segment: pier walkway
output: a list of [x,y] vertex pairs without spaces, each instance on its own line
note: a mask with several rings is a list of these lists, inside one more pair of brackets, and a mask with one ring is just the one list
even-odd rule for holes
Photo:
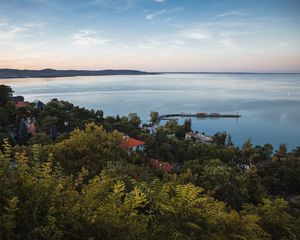
[[242,116],[238,114],[229,114],[211,113],[181,113],[179,114],[168,114],[160,115],[159,117],[159,121],[162,120],[169,120],[170,118],[177,117],[188,117],[205,118],[214,118],[212,119],[221,118],[239,118]]

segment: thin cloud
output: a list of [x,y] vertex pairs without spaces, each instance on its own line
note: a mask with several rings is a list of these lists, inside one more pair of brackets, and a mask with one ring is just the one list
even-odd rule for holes
[[220,44],[223,48],[231,50],[236,51],[240,50],[240,47],[235,43],[233,39],[227,38],[223,38],[225,39],[221,39],[219,42]]
[[172,38],[168,39],[169,38],[165,39],[162,37],[155,37],[157,38],[153,38],[149,39],[150,45],[157,47],[165,47],[172,46],[185,45],[185,43],[184,41]]
[[194,40],[203,40],[210,39],[211,37],[211,33],[209,31],[199,28],[195,28],[197,27],[193,28],[192,28],[184,30],[179,33],[179,35],[187,39]]
[[174,8],[170,9],[163,9],[159,11],[146,15],[145,19],[146,18],[148,20],[152,20],[157,17],[160,16],[166,15],[169,14],[176,12],[180,10],[182,10],[182,8]]
[[[234,20],[230,18],[219,19],[215,18],[202,22],[193,24],[189,26],[179,25],[169,25],[170,27],[178,29],[171,34],[150,39],[147,44],[148,48],[161,46],[168,47],[168,45],[172,45],[181,48],[181,47],[187,49],[191,47],[195,49],[219,49],[227,51],[239,51],[243,49],[247,43],[248,39],[253,39],[253,35],[258,35],[261,31],[261,26],[264,20],[264,19],[242,17],[238,19]],[[165,11],[155,13],[154,18],[158,15],[165,14]],[[229,15],[228,11],[227,14],[221,14],[224,16]],[[233,14],[237,15],[239,13],[231,13],[229,14]],[[143,43],[139,46],[145,47]],[[153,19],[153,15],[150,19]],[[244,37],[249,35],[249,37]]]
[[233,25],[230,29],[224,28],[224,24],[227,25],[227,22],[223,22],[222,26],[218,21],[215,25],[211,22],[205,23],[197,24],[193,26],[187,27],[177,32],[176,36],[180,40],[187,42],[191,45],[202,46],[217,48],[221,48],[227,50],[233,51],[237,51],[241,50],[240,41],[240,36],[250,34],[257,33],[253,31],[245,31],[241,32],[240,29],[242,27]]
[[100,0],[89,0],[92,4],[99,5],[99,6],[119,12],[123,12],[128,10],[132,8],[135,5],[136,1],[136,0]]
[[232,11],[228,12],[225,12],[218,15],[215,17],[219,18],[231,16],[243,16],[244,14],[243,12],[237,11]]
[[29,36],[35,35],[35,36],[42,31],[44,25],[40,22],[25,22],[21,24],[11,24],[9,21],[5,20],[0,21],[0,44],[4,44],[9,43],[12,41],[17,41],[21,39],[24,39]]
[[107,43],[112,41],[112,39],[105,38],[99,34],[100,33],[94,30],[82,29],[84,30],[80,30],[72,36],[72,43],[73,45],[82,46],[104,45],[108,44]]
[[224,37],[231,36],[239,36],[250,35],[260,33],[256,30],[257,31],[252,30],[254,31],[244,31],[240,30],[236,31],[233,30],[229,31],[222,31],[220,32],[220,36]]
[[155,2],[162,3],[166,1],[167,0],[154,0]]

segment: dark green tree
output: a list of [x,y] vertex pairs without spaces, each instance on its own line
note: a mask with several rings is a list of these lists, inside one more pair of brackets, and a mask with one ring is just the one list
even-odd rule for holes
[[185,133],[191,132],[192,130],[192,121],[190,117],[189,119],[185,119],[183,126]]
[[151,111],[150,116],[150,121],[154,124],[158,122],[159,118],[159,113],[154,111]]
[[13,92],[11,88],[11,87],[4,85],[0,85],[0,106],[2,106],[2,107],[6,105],[7,103],[7,102],[11,101]]
[[213,137],[214,142],[218,145],[221,146],[225,146],[227,135],[227,133],[225,132],[220,132],[216,133]]

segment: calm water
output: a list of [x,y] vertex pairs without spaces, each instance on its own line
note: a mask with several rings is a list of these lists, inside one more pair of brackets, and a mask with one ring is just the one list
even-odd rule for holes
[[16,95],[23,95],[29,102],[37,99],[46,102],[53,98],[71,101],[75,104],[84,107],[103,110],[106,115],[126,115],[130,112],[137,112],[144,120],[148,120],[150,111],[156,110],[160,113],[203,112],[239,113],[243,116],[238,120],[234,119],[204,120],[193,119],[193,129],[209,134],[213,134],[218,131],[226,131],[232,135],[233,142],[240,145],[250,137],[254,144],[272,143],[276,147],[281,143],[286,143],[290,149],[300,145],[300,74],[166,74],[164,75],[138,76],[109,76],[38,79],[20,79],[0,80],[0,84],[11,85]]

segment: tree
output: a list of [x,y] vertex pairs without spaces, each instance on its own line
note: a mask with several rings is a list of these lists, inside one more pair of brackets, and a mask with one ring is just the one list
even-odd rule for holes
[[300,147],[296,147],[296,148],[292,150],[292,155],[295,157],[299,158],[300,156]]
[[69,138],[65,140],[54,145],[54,149],[53,153],[56,161],[58,161],[64,169],[66,173],[70,173],[75,174],[79,172],[82,167],[88,170],[91,176],[93,176],[101,171],[108,161],[115,161],[123,159],[125,153],[120,147],[123,140],[122,135],[117,132],[107,133],[103,128],[98,126],[94,123],[90,123],[92,124],[87,124],[84,130],[75,129],[71,134]]
[[225,146],[226,139],[227,137],[227,133],[225,132],[219,132],[217,133],[212,137],[215,143],[220,146]]
[[230,134],[228,134],[227,139],[227,146],[231,146],[230,147],[234,146],[233,141],[232,143],[232,138]]
[[[244,210],[239,212],[228,208],[225,203],[212,197],[213,193],[191,183],[193,179],[193,173],[189,172],[182,178],[175,175],[166,175],[163,180],[159,180],[149,175],[149,169],[121,161],[114,163],[110,162],[102,169],[101,173],[91,176],[88,170],[82,167],[79,172],[71,176],[67,175],[56,163],[56,156],[51,154],[45,161],[41,156],[41,146],[35,145],[28,147],[33,154],[18,153],[13,154],[11,147],[6,140],[0,155],[0,239],[53,239],[57,240],[86,239],[156,239],[160,240],[187,239],[193,240],[204,239],[236,240],[241,239],[253,240],[284,239],[297,239],[299,235],[299,220],[288,213],[288,203],[282,199],[264,200],[256,206],[252,205],[245,205]],[[223,188],[228,184],[237,184],[245,180],[236,178],[234,182],[228,181],[235,174],[235,170],[218,160],[213,160],[208,163],[202,163],[198,169],[200,173],[205,172],[206,176],[212,176],[210,182],[208,177],[199,181],[207,186],[212,186],[216,192]],[[113,137],[114,133],[109,134],[95,124],[88,124],[85,130],[79,130],[71,135],[72,141],[82,138],[81,145],[74,145],[74,155],[69,155],[70,159],[77,161],[74,157],[80,146],[99,153],[99,148],[89,144],[83,145],[84,141],[88,141],[87,134],[94,142],[101,135],[101,142],[110,145],[110,140],[109,136]],[[231,189],[244,189],[243,185],[231,185],[227,187],[229,195]],[[249,179],[255,178],[255,171],[249,171]],[[137,178],[137,174],[148,176],[141,181]],[[106,147],[107,152],[115,151]]]
[[266,191],[262,184],[261,178],[259,175],[255,166],[251,166],[245,173],[243,176],[243,177],[247,191],[247,201],[244,201],[244,203],[246,202],[251,203],[256,205],[261,202],[261,201],[266,195]]
[[244,202],[247,202],[247,190],[244,178],[243,178],[242,174],[218,160],[211,160],[203,166],[203,172],[199,176],[199,181],[204,188],[214,192],[214,196],[218,199],[227,202],[231,206],[236,209],[240,208]]
[[0,122],[0,126],[5,127],[7,126],[9,121],[8,119],[8,115],[5,108],[4,107],[0,107],[0,117],[1,115]]
[[[9,86],[1,85],[0,86],[0,143],[2,143],[3,138],[8,137],[10,137],[8,127],[12,127],[15,121],[16,112],[15,105],[12,101],[12,95],[13,91],[12,90]],[[13,140],[15,139],[10,139]]]
[[102,110],[97,110],[95,113],[96,118],[101,122],[104,120],[104,114]]
[[265,160],[270,160],[272,156],[273,150],[273,146],[270,144],[265,144],[262,146],[256,145],[255,147],[255,151],[258,153],[260,161]]
[[184,128],[185,127],[180,127],[182,126],[178,127],[178,128],[175,133],[175,136],[180,139],[184,139],[185,138],[185,134],[186,132]]
[[0,106],[4,106],[8,103],[7,102],[11,101],[13,92],[11,88],[11,87],[3,85],[0,85]]
[[141,119],[138,117],[137,113],[129,113],[128,116],[129,120],[135,128],[138,128],[141,123]]
[[247,163],[250,167],[254,162],[255,156],[256,150],[255,150],[251,141],[251,139],[248,139],[243,145],[241,149],[241,154],[242,152],[243,159],[245,162],[246,165]]
[[73,104],[66,101],[60,101],[56,99],[53,99],[45,105],[42,110],[39,111],[37,115],[38,131],[49,134],[50,129],[55,127],[58,133],[64,135],[71,132],[76,128],[83,129],[87,123],[95,122],[99,124],[103,122],[103,112],[99,110],[95,111],[96,110],[89,110],[75,106]]
[[115,123],[116,120],[115,119],[113,116],[108,116],[105,118],[105,122],[111,124]]
[[260,223],[263,228],[268,232],[269,232],[274,240],[288,239],[295,240],[299,239],[300,233],[300,220],[294,217],[288,213],[288,203],[284,199],[280,198],[273,199],[263,199],[262,203],[256,207],[251,205],[245,205],[245,212],[248,214],[254,214],[260,216]]
[[177,123],[177,120],[175,119],[172,119],[168,120],[165,126],[165,127],[169,132],[170,133],[174,133],[178,130],[179,126]]
[[18,132],[18,144],[22,145],[25,144],[26,144],[30,137],[27,131],[27,127],[25,123],[25,118],[23,117],[21,121],[20,126]]
[[191,132],[192,130],[192,121],[190,117],[189,119],[185,119],[183,126],[185,133]]
[[48,134],[42,133],[36,133],[36,134],[32,136],[29,142],[29,144],[34,145],[32,144],[37,144],[46,145],[51,144],[53,143],[51,139]]
[[150,121],[154,124],[158,122],[159,118],[159,113],[154,111],[151,111],[150,116],[151,120]]
[[146,192],[149,199],[150,211],[154,213],[154,218],[150,217],[150,221],[148,231],[148,239],[189,239],[193,240],[200,239],[247,239],[251,240],[258,239],[270,239],[267,233],[257,224],[258,218],[254,215],[247,215],[242,218],[236,211],[232,211],[227,210],[224,203],[217,201],[203,193],[203,189],[192,184],[161,184],[157,181],[155,181],[141,189],[146,188],[143,192]]
[[262,182],[269,193],[273,195],[292,194],[300,194],[300,188],[299,190],[300,182],[300,158],[292,156],[288,156],[282,161],[278,161],[277,157],[274,157],[272,161],[268,161],[263,164],[258,170],[259,175],[262,177]]
[[264,144],[263,149],[264,147],[266,157],[268,158],[272,158],[271,157],[273,153],[273,146],[272,145],[267,143],[268,144]]
[[287,154],[287,148],[285,144],[280,144],[278,149],[275,154],[275,156],[279,159],[284,158]]

